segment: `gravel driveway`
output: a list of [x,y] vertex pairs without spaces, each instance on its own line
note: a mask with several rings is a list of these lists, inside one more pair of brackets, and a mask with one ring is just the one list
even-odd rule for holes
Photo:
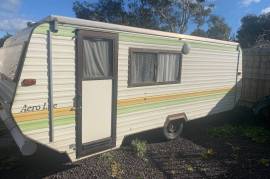
[[[11,143],[8,150],[4,147],[0,148],[1,155],[0,172],[0,178],[38,178],[42,177],[49,178],[124,178],[132,179],[149,178],[249,178],[270,178],[270,145],[269,141],[258,143],[247,137],[235,135],[230,137],[216,137],[208,133],[210,129],[221,127],[230,124],[247,120],[252,120],[250,112],[245,109],[239,109],[192,121],[187,123],[182,137],[176,140],[170,141],[166,141],[160,133],[160,130],[155,130],[142,134],[135,135],[127,138],[123,146],[119,149],[102,154],[72,163],[64,163],[64,160],[57,161],[47,157],[45,154],[41,157],[36,157],[28,159],[22,158],[16,150],[15,146]],[[145,157],[138,157],[132,149],[129,143],[135,138],[147,141]]]

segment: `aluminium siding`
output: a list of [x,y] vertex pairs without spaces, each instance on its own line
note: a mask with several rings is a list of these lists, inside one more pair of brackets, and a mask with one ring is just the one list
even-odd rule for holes
[[[73,100],[75,96],[75,43],[74,37],[64,37],[56,35],[58,33],[53,33],[52,37],[53,81],[53,94],[55,107],[53,115],[54,115],[54,141],[49,143],[49,130],[48,109],[48,91],[47,58],[47,35],[48,25],[44,24],[35,29],[32,35],[26,56],[20,80],[18,84],[17,91],[12,109],[13,115],[23,133],[28,137],[35,140],[39,143],[47,145],[50,148],[56,149],[59,151],[67,152],[73,160],[75,157],[75,151],[70,147],[75,145],[75,112],[73,108]],[[22,88],[21,83],[23,79],[32,79],[32,78],[36,79],[37,85]],[[23,111],[25,104],[30,110],[29,112]]]
[[165,120],[168,115],[185,112],[189,120],[202,117],[207,115],[232,109],[234,106],[234,94],[235,76],[237,65],[237,57],[238,53],[235,45],[223,45],[185,40],[191,47],[191,52],[187,55],[183,55],[182,61],[181,84],[158,85],[141,87],[128,87],[127,81],[128,79],[128,66],[129,48],[159,49],[164,50],[173,50],[180,51],[182,42],[164,44],[158,43],[152,44],[147,41],[143,41],[141,36],[137,39],[120,33],[118,65],[118,88],[117,144],[119,146],[126,135],[163,126]]
[[[236,45],[228,45],[190,40],[157,36],[153,35],[146,35],[134,33],[120,32],[119,37],[118,68],[118,94],[117,117],[117,147],[121,144],[124,136],[138,132],[164,126],[163,125],[167,115],[185,112],[190,120],[219,112],[228,110],[233,108],[235,95],[234,87],[238,52],[236,50]],[[31,138],[60,151],[67,151],[73,159],[74,157],[74,151],[70,148],[75,142],[75,115],[73,105],[75,94],[75,42],[74,33],[75,27],[67,26],[59,24],[59,32],[53,33],[52,40],[53,76],[53,94],[55,107],[54,112],[54,142],[49,143],[48,128],[48,110],[38,111],[26,114],[27,113],[20,113],[24,104],[38,105],[42,105],[48,101],[47,63],[47,38],[46,33],[48,29],[48,24],[43,24],[36,28],[30,42],[21,78],[18,87],[12,111],[16,120],[24,133]],[[129,48],[159,49],[180,51],[184,41],[191,45],[191,52],[187,55],[183,55],[181,73],[181,84],[176,84],[160,85],[140,87],[128,87],[128,68]],[[37,85],[29,87],[20,87],[21,81],[26,78],[33,78],[37,79]]]

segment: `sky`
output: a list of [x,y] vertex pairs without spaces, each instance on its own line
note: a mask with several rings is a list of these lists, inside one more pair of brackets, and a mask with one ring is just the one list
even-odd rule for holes
[[[72,5],[75,0],[0,0],[0,37],[6,34],[7,32],[13,34],[17,31],[21,29],[26,27],[26,22],[35,22],[40,20],[44,18],[49,15],[60,15],[65,16],[74,17],[75,15],[72,9]],[[241,24],[241,18],[247,14],[251,14],[260,15],[260,14],[270,12],[270,0],[207,0],[210,2],[214,3],[215,7],[213,11],[214,14],[224,17],[226,22],[232,29],[232,33],[236,33],[239,28]],[[192,25],[188,31],[188,32],[192,32]],[[95,2],[98,0],[87,0]]]

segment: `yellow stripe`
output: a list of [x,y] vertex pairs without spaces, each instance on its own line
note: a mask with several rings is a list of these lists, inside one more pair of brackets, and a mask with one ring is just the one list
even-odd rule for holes
[[[117,102],[118,106],[120,107],[132,105],[143,104],[162,101],[167,100],[179,99],[188,97],[205,96],[211,94],[220,93],[224,93],[230,90],[232,88],[225,88],[217,89],[213,90],[201,91],[185,93],[177,93],[166,95],[149,96],[145,97],[132,98],[119,100]],[[23,113],[17,113],[13,114],[14,119],[18,122],[34,120],[39,119],[44,119],[48,118],[48,112],[49,111],[45,110],[43,111],[39,111]],[[67,107],[63,108],[58,108],[54,109],[54,117],[73,115],[75,114],[75,111],[71,109],[73,108],[71,107]]]
[[223,88],[221,89],[217,89],[213,90],[194,92],[184,93],[176,94],[178,93],[166,95],[151,96],[134,98],[118,100],[117,104],[121,107],[131,105],[143,104],[148,103],[162,101],[166,100],[179,99],[189,97],[203,96],[211,94],[220,93],[224,93],[230,90],[232,88]]

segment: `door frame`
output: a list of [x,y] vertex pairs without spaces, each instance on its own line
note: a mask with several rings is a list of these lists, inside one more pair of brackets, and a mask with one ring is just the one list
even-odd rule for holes
[[[104,32],[89,30],[85,30],[77,29],[75,32],[76,36],[75,43],[75,83],[76,89],[75,105],[75,109],[76,118],[75,116],[76,124],[76,158],[80,158],[84,156],[112,148],[116,146],[116,127],[117,105],[117,90],[118,68],[118,34],[109,32]],[[112,77],[100,78],[96,78],[95,80],[99,80],[112,79],[112,95],[111,128],[111,136],[108,138],[102,139],[84,144],[82,142],[82,80],[92,80],[94,79],[83,79],[83,51],[82,40],[85,39],[95,39],[95,38],[112,40],[112,46],[113,50],[112,59],[113,64],[112,69]]]

